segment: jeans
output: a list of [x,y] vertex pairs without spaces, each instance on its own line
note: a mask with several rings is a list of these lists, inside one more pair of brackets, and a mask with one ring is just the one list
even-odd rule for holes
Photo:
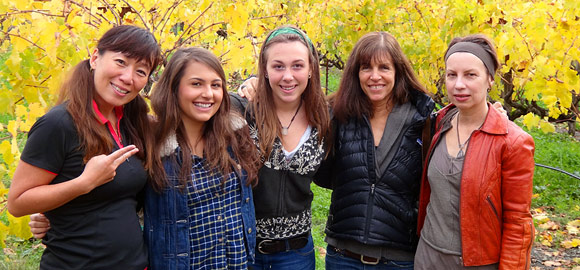
[[327,270],[390,270],[409,269],[413,269],[414,265],[413,261],[404,261],[382,260],[376,265],[364,264],[359,260],[344,256],[331,248],[327,248],[327,252],[325,262]]
[[249,270],[263,270],[267,269],[286,270],[315,270],[315,254],[312,236],[309,234],[308,243],[304,247],[300,249],[270,254],[262,254],[256,248],[256,255],[255,262],[249,265]]

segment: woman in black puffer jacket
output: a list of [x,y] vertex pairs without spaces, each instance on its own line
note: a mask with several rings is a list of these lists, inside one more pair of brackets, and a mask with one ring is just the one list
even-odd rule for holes
[[338,92],[331,100],[333,113],[333,150],[314,179],[317,184],[333,190],[326,230],[328,246],[326,260],[326,269],[361,269],[370,265],[377,265],[377,269],[412,269],[417,240],[416,228],[417,214],[417,203],[422,166],[422,134],[424,126],[434,107],[434,103],[417,79],[411,66],[394,37],[386,32],[373,32],[362,37],[355,46],[347,62]]

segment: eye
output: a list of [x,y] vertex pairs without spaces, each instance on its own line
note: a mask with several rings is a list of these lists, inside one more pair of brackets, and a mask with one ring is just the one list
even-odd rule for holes
[[284,66],[283,65],[275,64],[277,65],[273,65],[273,68],[277,70],[283,70],[284,68]]
[[454,73],[448,73],[445,75],[449,78],[455,78],[456,76],[456,74]]
[[475,73],[468,73],[468,76],[471,77],[476,77],[479,76]]
[[361,71],[366,71],[370,69],[370,66],[368,65],[361,65],[359,69]]
[[190,84],[193,86],[201,86],[201,83],[197,81],[195,81]]
[[304,67],[304,65],[302,64],[295,64],[291,67],[294,69],[300,69]]
[[145,77],[149,76],[148,75],[146,71],[142,69],[138,69],[136,72],[141,76]]
[[119,64],[124,66],[125,64],[126,66],[126,63],[124,59],[123,59],[118,58],[114,60]]
[[383,65],[382,64],[381,69],[386,70],[391,70],[391,66],[387,65]]
[[220,83],[213,83],[212,86],[214,88],[222,88],[222,84]]

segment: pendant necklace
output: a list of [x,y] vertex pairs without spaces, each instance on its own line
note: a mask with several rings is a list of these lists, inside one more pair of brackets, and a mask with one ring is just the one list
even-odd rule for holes
[[280,124],[282,127],[281,133],[283,134],[281,135],[287,135],[288,133],[288,131],[295,118],[301,107],[302,103],[302,99],[301,98],[299,105],[289,124],[287,127],[283,127],[279,119]]
[[459,112],[457,115],[457,132],[456,130],[457,137],[457,141],[459,149],[459,151],[457,154],[456,158],[462,158],[465,154],[465,152],[463,150],[463,149],[468,143],[470,139],[472,134],[470,134],[470,135],[466,141],[462,144],[460,143],[459,130]]

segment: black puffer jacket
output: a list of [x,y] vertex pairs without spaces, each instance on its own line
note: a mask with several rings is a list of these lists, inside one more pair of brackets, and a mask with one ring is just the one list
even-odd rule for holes
[[362,119],[351,119],[346,123],[339,124],[335,120],[333,154],[324,163],[314,180],[318,185],[332,189],[331,205],[325,233],[332,238],[347,240],[354,240],[363,244],[387,247],[412,251],[416,248],[416,240],[417,204],[422,167],[421,160],[421,134],[426,119],[431,113],[434,107],[433,99],[422,93],[413,90],[411,103],[417,110],[410,125],[405,125],[402,131],[404,134],[399,147],[394,146],[393,150],[397,152],[383,175],[376,175],[374,143],[370,122],[366,117]]

